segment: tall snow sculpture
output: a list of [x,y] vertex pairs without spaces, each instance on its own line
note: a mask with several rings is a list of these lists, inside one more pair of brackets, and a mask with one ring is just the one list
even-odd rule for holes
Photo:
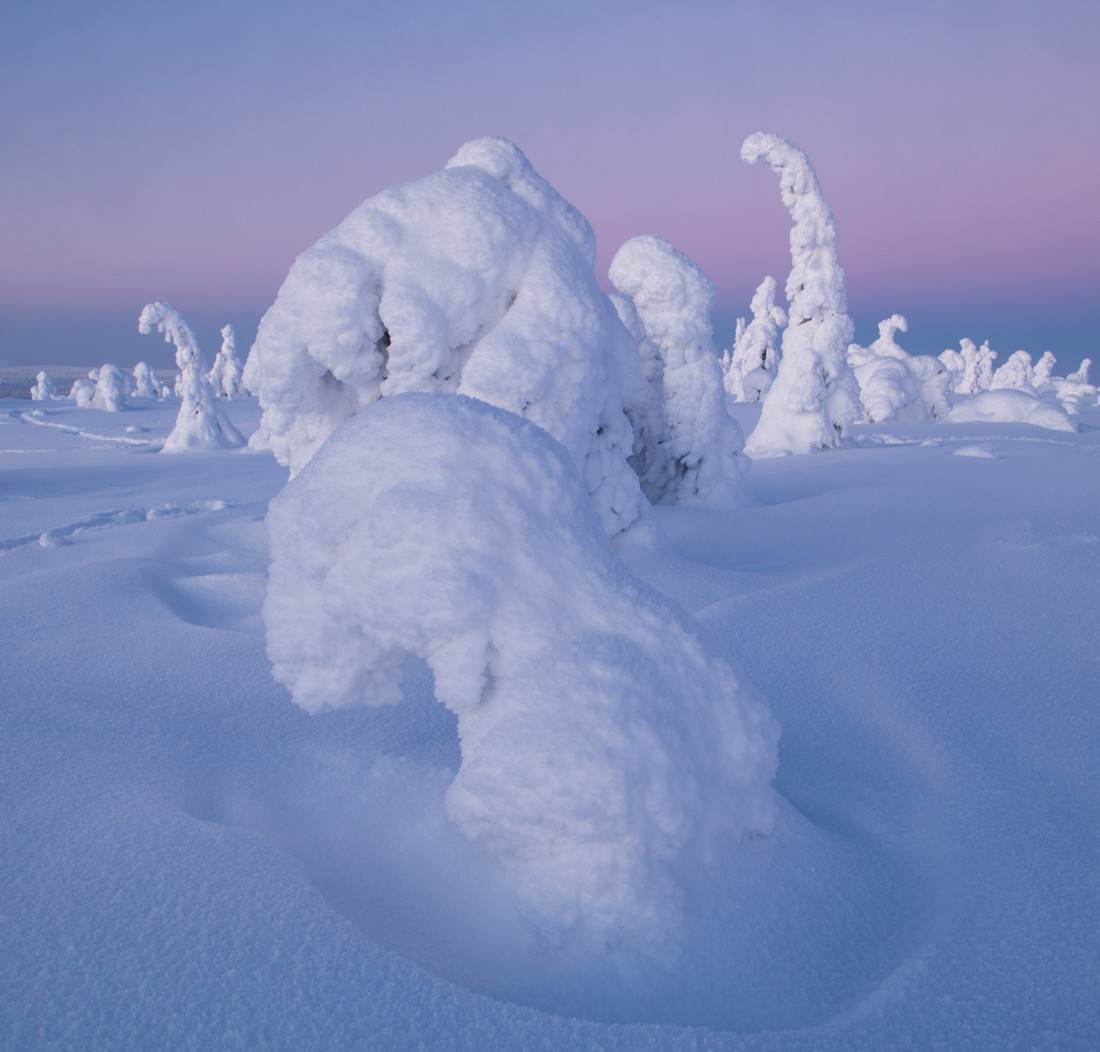
[[81,378],[74,381],[70,389],[68,397],[75,402],[78,407],[87,408],[92,406],[95,397],[96,385],[91,380]]
[[753,403],[762,401],[773,384],[778,367],[780,333],[787,320],[786,312],[775,303],[776,281],[769,274],[759,285],[751,301],[752,322],[746,327],[743,319],[738,319],[739,324],[728,366],[724,374],[725,388],[737,401]]
[[93,402],[94,406],[102,411],[117,412],[126,408],[125,401],[125,386],[122,374],[118,367],[108,363],[98,368]]
[[139,398],[158,399],[160,395],[160,389],[154,371],[147,362],[139,362],[133,369],[133,396]]
[[175,309],[166,303],[156,302],[144,306],[139,319],[139,331],[146,334],[158,329],[175,347],[182,402],[174,427],[161,450],[162,454],[197,450],[240,447],[245,444],[244,438],[228,418],[218,401],[206,375],[205,365],[195,337],[187,324]]
[[984,391],[990,389],[994,372],[994,363],[998,356],[996,352],[992,351],[988,340],[985,340],[979,349],[976,367],[976,382],[978,390]]
[[517,413],[545,428],[571,452],[609,533],[625,529],[640,516],[644,500],[630,463],[634,438],[624,411],[619,372],[629,337],[595,279],[594,233],[586,220],[548,184],[514,143],[487,137],[465,144],[440,172],[371,197],[298,258],[261,324],[245,368],[244,385],[258,396],[264,414],[254,444],[268,447],[295,475],[341,422],[381,398],[408,391],[461,392]]
[[55,399],[57,395],[51,379],[46,371],[41,371],[37,373],[36,382],[32,387],[30,393],[31,399],[37,401],[49,401]]
[[837,259],[836,225],[809,159],[797,146],[773,134],[755,133],[747,138],[741,148],[742,159],[751,164],[763,159],[778,175],[783,202],[793,221],[790,237],[792,268],[787,280],[788,323],[782,337],[782,351],[776,379],[764,401],[759,423],[746,444],[746,453],[755,457],[804,452],[836,446],[847,427],[861,417],[858,384],[845,356],[855,330],[847,311],[844,275]]
[[667,475],[663,480],[649,479],[646,493],[653,502],[727,504],[737,501],[740,490],[742,435],[739,425],[728,413],[717,349],[714,344],[711,314],[714,292],[711,281],[698,267],[663,238],[645,234],[626,241],[610,263],[609,279],[621,296],[630,299],[644,330],[638,347],[641,360],[648,365],[655,352],[659,362],[659,399],[664,411],[665,434],[661,441],[667,456]]
[[990,389],[1007,389],[1022,390],[1029,393],[1034,393],[1034,388],[1032,382],[1032,360],[1030,354],[1023,350],[1017,350],[1011,354],[1007,360],[993,372],[990,382]]
[[270,505],[267,522],[272,557],[263,614],[274,675],[307,712],[399,702],[410,657],[429,664],[437,698],[456,715],[462,760],[445,799],[448,815],[461,831],[500,860],[520,900],[541,925],[615,941],[659,943],[675,933],[679,898],[676,877],[704,855],[710,836],[723,831],[736,838],[770,828],[778,730],[765,708],[741,692],[729,667],[705,653],[692,622],[625,570],[610,545],[571,455],[544,430],[513,414],[461,395],[416,393],[390,397],[341,424]]
[[229,399],[240,397],[243,366],[236,352],[235,333],[232,325],[226,325],[220,331],[222,343],[208,377],[217,395]]

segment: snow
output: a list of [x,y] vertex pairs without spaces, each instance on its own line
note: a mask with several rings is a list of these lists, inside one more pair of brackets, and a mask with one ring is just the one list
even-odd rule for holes
[[1075,431],[1075,425],[1059,407],[1023,391],[1006,389],[997,389],[983,392],[957,402],[947,417],[954,422],[966,422],[975,421],[1025,423],[1048,429],[1060,431]]
[[[1095,614],[1100,552],[1100,409],[1081,403],[1076,433],[1007,422],[940,421],[852,425],[849,446],[829,455],[761,460],[743,481],[747,501],[737,508],[656,507],[657,544],[616,541],[622,584],[641,577],[654,601],[694,621],[707,654],[738,669],[738,700],[759,689],[782,729],[774,827],[676,875],[683,897],[681,955],[666,964],[622,950],[527,942],[488,852],[453,828],[445,804],[461,760],[456,716],[436,701],[431,676],[412,668],[396,705],[306,714],[271,679],[261,615],[269,550],[262,520],[288,475],[269,455],[150,456],[173,428],[177,405],[138,400],[123,414],[12,399],[0,402],[0,542],[0,595],[4,688],[0,727],[3,809],[0,824],[0,1046],[7,1048],[253,1048],[725,1050],[874,1050],[904,1048],[1094,1048],[1100,1028],[1095,982],[1100,924],[1100,844],[1095,835],[1100,738]],[[249,434],[260,420],[255,400],[228,402],[234,426]],[[401,471],[393,444],[369,458],[372,472]],[[480,543],[449,525],[432,544]],[[532,565],[531,603],[555,555]],[[102,441],[144,426],[145,446]],[[529,543],[569,533],[556,516]],[[980,445],[998,459],[947,454]],[[416,455],[459,459],[448,445]],[[760,407],[736,406],[747,428]]]
[[780,333],[787,321],[786,312],[775,303],[776,285],[775,279],[769,275],[765,277],[757,289],[751,302],[752,321],[746,326],[743,319],[738,319],[738,330],[726,366],[724,381],[726,390],[738,401],[755,403],[762,400],[774,382],[778,365]]
[[76,403],[78,407],[85,408],[93,405],[96,389],[96,385],[88,379],[81,378],[74,381],[69,392],[68,398]]
[[158,399],[162,395],[152,368],[147,362],[140,362],[135,365],[132,373],[133,377],[133,396],[139,398]]
[[105,364],[96,370],[95,392],[93,398],[93,405],[100,410],[108,412],[118,412],[126,409],[125,394],[125,385],[122,372],[114,364]]
[[805,452],[837,446],[847,427],[861,418],[858,384],[845,358],[855,328],[848,314],[844,274],[837,259],[836,223],[808,157],[791,142],[770,133],[753,133],[742,144],[741,158],[752,165],[763,159],[778,176],[783,203],[791,215],[790,249],[792,266],[786,284],[788,323],[783,334],[778,375],[763,403],[759,424],[746,443],[745,452],[755,458]]
[[1004,389],[1020,390],[1032,394],[1036,393],[1032,382],[1033,366],[1030,354],[1023,350],[1017,350],[1010,355],[1006,361],[993,372],[990,385],[991,390]]
[[575,459],[608,533],[622,532],[640,517],[645,502],[629,462],[635,437],[624,413],[622,363],[629,358],[630,337],[596,282],[594,236],[586,220],[548,184],[515,145],[502,139],[478,139],[464,145],[442,171],[371,197],[297,259],[261,324],[246,366],[244,384],[258,395],[264,414],[254,448],[270,448],[280,462],[298,473],[337,425],[380,398],[411,391],[460,392],[532,419],[560,441]]
[[744,464],[739,455],[745,443],[738,423],[726,412],[726,400],[718,354],[714,344],[711,314],[714,286],[698,266],[662,238],[650,234],[632,238],[622,245],[611,262],[608,278],[621,296],[630,301],[641,327],[637,335],[640,371],[655,388],[646,405],[660,404],[664,424],[646,429],[642,459],[649,468],[642,471],[645,493],[653,502],[717,504],[737,503]]
[[243,367],[236,351],[236,337],[232,325],[226,325],[221,330],[222,343],[210,372],[208,378],[216,394],[220,397],[232,399],[241,396]]
[[879,323],[879,336],[867,349],[852,343],[848,348],[846,357],[858,380],[865,418],[874,424],[890,420],[919,421],[932,417],[945,418],[951,407],[950,392],[957,372],[964,367],[962,357],[953,352],[945,352],[947,359],[909,355],[896,341],[897,332],[908,332],[908,323],[906,317],[896,314]]
[[54,400],[57,396],[51,379],[48,373],[44,371],[39,371],[36,377],[36,381],[30,392],[31,399],[37,401],[49,401]]

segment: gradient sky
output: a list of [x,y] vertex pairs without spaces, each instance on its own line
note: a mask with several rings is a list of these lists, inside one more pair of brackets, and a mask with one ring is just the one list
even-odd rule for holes
[[909,316],[909,349],[935,353],[962,336],[992,339],[995,349],[1053,350],[1063,365],[1100,355],[1100,193],[1100,3],[874,3],[420,2],[72,3],[41,0],[6,8],[0,54],[0,360],[21,363],[169,362],[168,348],[136,333],[136,314],[148,299],[168,299],[189,318],[209,353],[224,321],[236,323],[246,346],[294,257],[368,195],[439,168],[464,140],[489,133],[513,138],[557,188],[589,217],[599,236],[601,277],[618,244],[636,233],[661,233],[697,261],[717,284],[719,336],[726,339],[763,274],[786,277],[788,224],[772,173],[739,162],[741,139],[754,130],[778,131],[808,150],[836,214],[858,340],[870,340],[876,319],[896,311]]

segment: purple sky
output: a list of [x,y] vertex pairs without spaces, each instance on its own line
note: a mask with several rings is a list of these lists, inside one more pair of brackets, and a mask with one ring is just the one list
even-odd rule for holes
[[137,311],[149,299],[166,299],[182,310],[212,352],[218,325],[233,321],[247,343],[294,257],[371,193],[439,168],[464,140],[488,133],[510,137],[597,228],[601,276],[618,244],[635,233],[661,233],[696,260],[716,281],[719,335],[725,340],[764,273],[786,278],[788,225],[772,174],[740,163],[739,143],[752,130],[778,131],[808,150],[836,214],[858,340],[870,340],[875,320],[896,311],[909,316],[911,350],[936,352],[966,334],[1000,349],[1054,350],[1062,365],[1100,354],[1100,236],[1099,3],[996,4],[768,3],[421,3],[70,3],[20,4],[6,13],[0,55],[0,359],[25,363],[168,362],[168,347],[136,334]]

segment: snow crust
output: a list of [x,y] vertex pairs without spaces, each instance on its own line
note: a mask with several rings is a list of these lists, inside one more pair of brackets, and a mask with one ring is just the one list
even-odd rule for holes
[[389,398],[342,424],[271,505],[268,520],[272,559],[264,617],[275,676],[306,711],[396,703],[412,655],[429,663],[438,699],[457,716],[463,758],[447,797],[447,812],[462,831],[501,860],[523,902],[540,922],[608,942],[659,948],[679,930],[680,893],[672,873],[689,856],[700,862],[713,835],[765,832],[772,822],[778,729],[762,705],[744,696],[728,666],[707,656],[690,621],[626,572],[612,551],[567,451],[539,427],[482,402],[451,395],[412,394]]
[[650,234],[632,238],[622,245],[610,264],[609,279],[620,295],[631,302],[640,323],[639,356],[641,371],[654,390],[645,404],[662,406],[663,422],[643,432],[643,481],[646,494],[654,502],[678,503],[735,504],[740,498],[740,478],[745,466],[739,455],[745,443],[739,425],[728,413],[720,364],[714,341],[711,313],[715,287],[701,269],[664,239]]
[[762,159],[778,175],[782,199],[792,218],[790,241],[792,267],[787,279],[788,323],[783,335],[781,357],[775,382],[764,401],[759,423],[744,447],[750,457],[773,456],[833,447],[841,441],[847,427],[861,418],[858,383],[845,357],[855,331],[848,315],[844,275],[837,258],[837,238],[835,221],[807,155],[794,144],[772,133],[753,133],[742,143],[741,158],[752,165]]
[[998,389],[983,392],[958,401],[951,410],[948,418],[953,422],[973,422],[1026,423],[1053,430],[1073,432],[1077,429],[1065,412],[1056,405],[1020,390]]
[[485,138],[466,143],[440,172],[373,196],[299,257],[262,321],[245,369],[245,385],[258,395],[264,413],[254,445],[268,448],[296,474],[342,421],[381,398],[410,391],[460,392],[520,414],[547,430],[570,451],[609,533],[621,532],[639,518],[644,499],[630,464],[634,437],[624,412],[620,364],[628,357],[629,337],[594,277],[594,236],[588,222],[537,172],[517,146],[503,139]]

